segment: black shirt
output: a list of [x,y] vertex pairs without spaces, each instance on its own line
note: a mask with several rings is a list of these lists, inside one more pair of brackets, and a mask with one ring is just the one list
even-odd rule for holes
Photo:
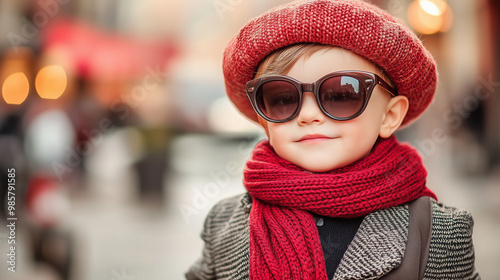
[[318,230],[321,244],[325,259],[325,263],[328,279],[333,279],[334,274],[344,254],[354,237],[364,217],[351,219],[343,218],[331,218],[314,214],[313,214]]

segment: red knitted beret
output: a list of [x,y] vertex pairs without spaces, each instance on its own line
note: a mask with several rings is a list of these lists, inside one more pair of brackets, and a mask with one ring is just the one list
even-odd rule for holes
[[227,94],[240,112],[253,121],[257,121],[257,117],[245,93],[245,86],[248,81],[254,78],[255,72],[261,60],[275,50],[295,43],[317,43],[338,46],[351,51],[375,63],[384,70],[395,84],[400,95],[405,95],[409,100],[409,110],[402,124],[407,125],[423,113],[433,99],[437,84],[437,73],[435,61],[414,33],[400,21],[376,6],[357,0],[309,0],[293,2],[273,9],[249,21],[229,42],[224,52],[223,69]]

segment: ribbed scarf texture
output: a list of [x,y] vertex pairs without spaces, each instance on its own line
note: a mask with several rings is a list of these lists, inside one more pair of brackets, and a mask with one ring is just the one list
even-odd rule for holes
[[399,143],[394,136],[386,139],[379,138],[369,156],[347,166],[324,173],[312,173],[279,157],[266,140],[259,142],[254,149],[244,171],[244,184],[253,201],[250,216],[250,279],[327,279],[324,257],[317,229],[311,212],[325,216],[351,218],[364,216],[375,211],[392,207],[408,202],[422,196],[429,196],[436,198],[435,194],[426,187],[426,179],[427,173],[420,157],[414,148],[408,145]]

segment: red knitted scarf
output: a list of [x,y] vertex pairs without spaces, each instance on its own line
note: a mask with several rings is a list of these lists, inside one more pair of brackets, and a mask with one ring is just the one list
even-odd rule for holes
[[435,194],[426,187],[426,171],[416,150],[407,145],[401,144],[393,136],[387,139],[378,139],[369,156],[345,167],[322,173],[311,173],[279,157],[266,140],[257,144],[244,172],[244,184],[253,201],[250,216],[250,279],[327,279],[323,253],[317,229],[311,212],[330,217],[343,217],[348,218],[364,216],[372,212],[409,202],[421,196],[430,196],[436,198]]

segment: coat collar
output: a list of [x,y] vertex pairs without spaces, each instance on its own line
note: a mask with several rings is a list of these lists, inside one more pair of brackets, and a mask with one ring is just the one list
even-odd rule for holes
[[401,264],[406,249],[406,245],[408,234],[409,219],[408,206],[404,205],[378,211],[367,215],[360,226],[353,240],[345,253],[343,258],[336,271],[334,279],[377,279],[386,274],[393,269]]

